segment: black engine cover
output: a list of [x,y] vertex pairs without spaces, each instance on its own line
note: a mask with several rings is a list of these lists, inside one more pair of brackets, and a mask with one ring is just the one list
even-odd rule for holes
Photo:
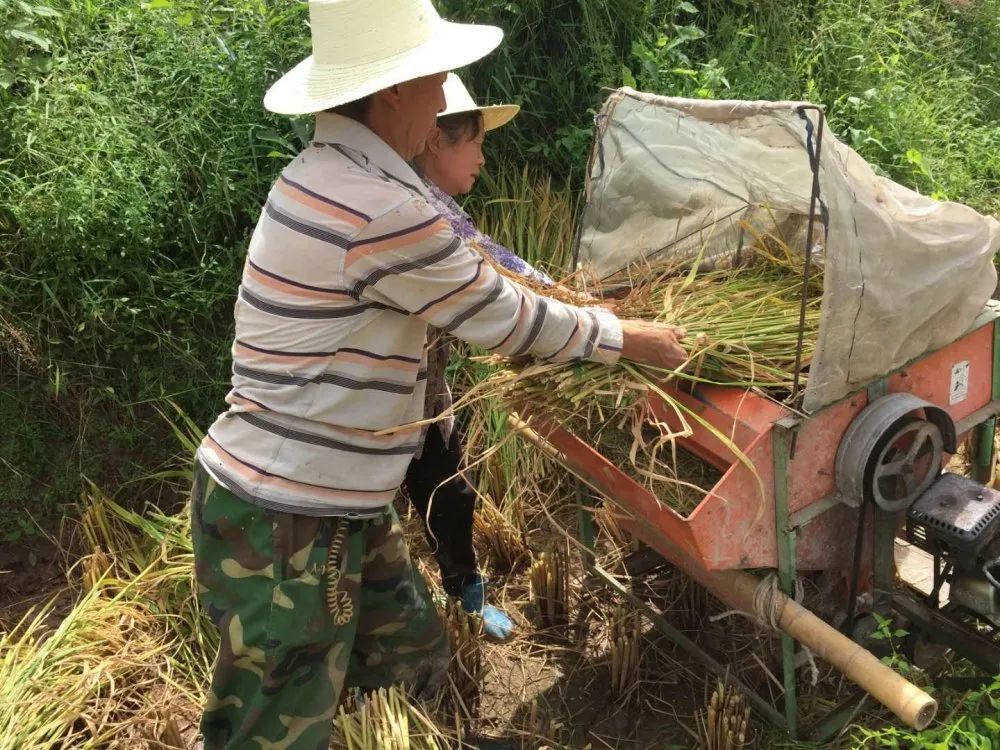
[[969,571],[981,569],[980,553],[1000,531],[1000,492],[984,486],[966,477],[945,472],[909,509],[907,517],[907,537],[910,542],[932,554],[943,556],[953,562],[959,570]]

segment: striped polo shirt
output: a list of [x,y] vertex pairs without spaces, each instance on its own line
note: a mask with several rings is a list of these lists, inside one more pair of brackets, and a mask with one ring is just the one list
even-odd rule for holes
[[393,499],[419,441],[425,396],[428,324],[482,348],[511,356],[530,355],[556,361],[580,358],[613,364],[620,355],[622,336],[618,319],[601,308],[577,308],[541,297],[496,273],[430,205],[424,184],[404,160],[368,128],[346,117],[325,113],[317,116],[315,141],[283,170],[270,192],[250,242],[235,307],[232,388],[226,399],[230,407],[211,426],[198,451],[198,460],[218,482],[245,500],[276,510],[315,515],[367,515],[381,512]]

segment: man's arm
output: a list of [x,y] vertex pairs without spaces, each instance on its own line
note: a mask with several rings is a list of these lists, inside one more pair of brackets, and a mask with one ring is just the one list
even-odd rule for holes
[[[437,214],[425,200],[413,197],[372,220],[353,241],[345,257],[344,276],[353,295],[404,309],[433,325],[475,345],[508,356],[530,355],[555,361],[587,359],[613,365],[623,352],[623,326],[613,315],[599,308],[579,308],[542,297],[500,274],[455,234],[449,222]],[[672,327],[626,324],[626,354],[641,357],[654,364],[675,366],[684,360]]]

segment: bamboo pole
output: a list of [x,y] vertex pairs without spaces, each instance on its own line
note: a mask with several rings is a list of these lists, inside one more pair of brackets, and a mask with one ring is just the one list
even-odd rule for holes
[[[778,590],[774,598],[778,626],[784,632],[838,669],[849,679],[864,689],[910,727],[921,731],[929,725],[937,712],[937,701],[924,691],[884,664],[869,651],[840,633],[797,602]],[[702,584],[712,593],[732,606],[752,613],[754,594],[761,582],[760,578],[744,571],[706,571],[682,554],[666,555],[663,548],[671,546],[667,543],[657,545],[657,550]]]

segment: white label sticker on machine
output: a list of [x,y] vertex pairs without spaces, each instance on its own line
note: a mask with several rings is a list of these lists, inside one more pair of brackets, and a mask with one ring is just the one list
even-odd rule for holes
[[968,396],[970,364],[969,361],[960,361],[953,365],[951,373],[951,379],[949,405],[955,405],[965,400]]

